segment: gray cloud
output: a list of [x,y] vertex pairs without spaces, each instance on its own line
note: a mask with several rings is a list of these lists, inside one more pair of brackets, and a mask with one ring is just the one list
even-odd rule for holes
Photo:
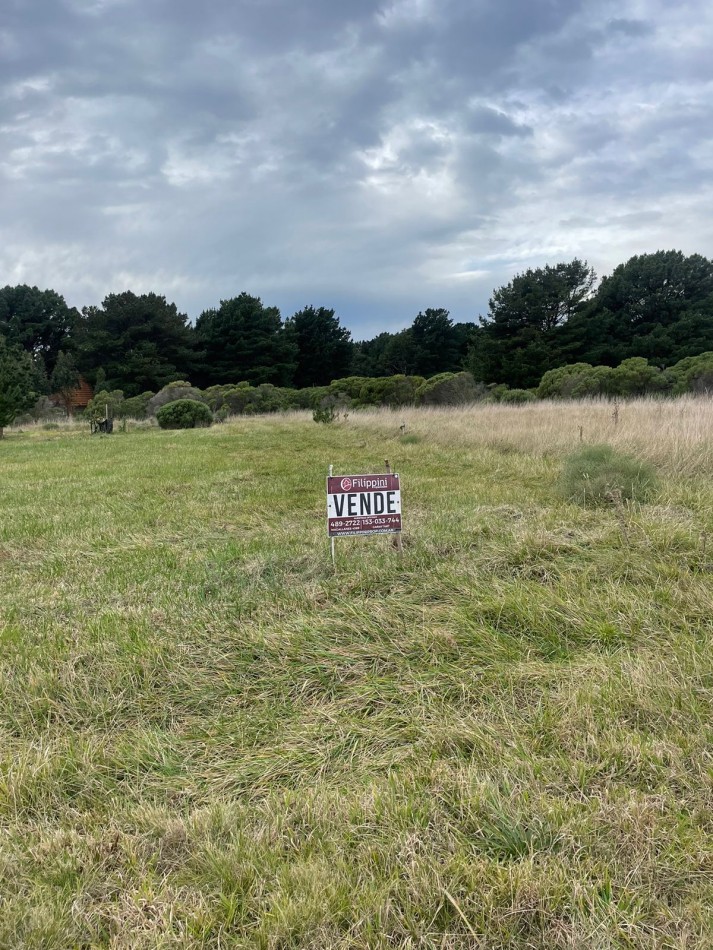
[[424,306],[447,306],[457,319],[472,319],[485,309],[492,289],[521,269],[580,255],[604,273],[632,254],[667,247],[713,254],[713,230],[706,209],[713,188],[712,13],[704,0],[687,0],[674,6],[662,0],[482,0],[303,0],[218,0],[203,6],[184,0],[7,0],[0,23],[0,281],[52,286],[77,305],[98,302],[106,292],[128,288],[163,292],[193,317],[222,298],[248,290],[289,313],[308,302],[336,307],[356,337],[403,326]]

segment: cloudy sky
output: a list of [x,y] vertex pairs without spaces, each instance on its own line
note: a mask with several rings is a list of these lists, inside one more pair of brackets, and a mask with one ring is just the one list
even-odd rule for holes
[[2,0],[0,16],[0,285],[23,283],[55,288],[76,306],[99,302],[108,291],[161,292],[191,317],[244,289],[281,308],[285,317],[307,303],[334,307],[357,339],[406,326],[423,307],[447,307],[456,320],[472,320],[486,310],[490,292],[526,267],[585,257],[601,276],[634,253],[673,248],[713,255],[713,4],[699,0],[284,0]]

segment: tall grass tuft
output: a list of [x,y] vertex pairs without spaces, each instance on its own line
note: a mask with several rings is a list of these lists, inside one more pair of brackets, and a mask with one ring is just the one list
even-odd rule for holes
[[559,493],[566,499],[587,505],[609,505],[624,501],[644,502],[650,500],[657,489],[657,478],[654,468],[650,464],[614,450],[611,446],[603,444],[582,447],[567,457],[558,484]]

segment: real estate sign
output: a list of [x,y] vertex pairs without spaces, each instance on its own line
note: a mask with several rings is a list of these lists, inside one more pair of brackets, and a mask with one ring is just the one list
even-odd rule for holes
[[398,474],[368,474],[361,475],[331,476],[327,478],[327,512],[329,537],[341,537],[355,535],[401,533],[401,510],[400,479]]

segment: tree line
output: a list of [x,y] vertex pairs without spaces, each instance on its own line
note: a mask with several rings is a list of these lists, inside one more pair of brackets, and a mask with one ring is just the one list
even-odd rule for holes
[[639,357],[628,358],[616,367],[594,366],[584,363],[570,364],[545,373],[535,389],[517,389],[502,385],[490,386],[477,382],[469,372],[443,373],[428,378],[398,374],[386,377],[349,377],[332,381],[328,386],[294,389],[265,383],[253,386],[248,383],[216,385],[201,390],[186,381],[173,381],[156,393],[149,391],[127,398],[122,390],[99,390],[82,416],[97,422],[107,416],[114,420],[157,418],[160,425],[163,410],[172,403],[180,413],[201,411],[200,419],[221,422],[230,416],[271,413],[305,409],[312,411],[316,422],[330,422],[351,410],[370,407],[439,406],[463,406],[479,402],[526,403],[541,399],[572,399],[596,396],[623,398],[651,395],[713,394],[713,350],[694,357],[686,357],[665,370]]
[[0,335],[9,347],[24,350],[50,386],[58,365],[63,371],[69,363],[91,384],[119,388],[132,396],[149,389],[157,390],[172,380],[189,378],[202,387],[240,381],[297,388],[324,385],[336,377],[357,373],[375,376],[404,369],[426,375],[463,368],[473,324],[454,324],[446,309],[428,309],[417,315],[411,328],[394,334],[386,333],[367,343],[355,343],[332,308],[307,306],[284,321],[278,309],[245,292],[201,313],[194,325],[166,297],[153,293],[138,295],[130,291],[107,295],[100,306],[71,309],[57,292],[24,285],[0,288]]
[[107,295],[99,307],[70,308],[59,292],[23,285],[0,288],[0,420],[43,393],[68,393],[81,376],[97,390],[122,391],[127,399],[158,392],[171,382],[187,379],[200,388],[244,384],[292,389],[326,387],[335,379],[400,376],[424,378],[467,370],[479,384],[534,392],[547,372],[575,364],[615,368],[628,359],[642,358],[661,371],[684,359],[713,350],[713,263],[704,256],[672,250],[634,256],[600,281],[588,263],[579,259],[524,271],[493,292],[487,312],[471,323],[455,323],[445,308],[428,308],[417,314],[411,326],[397,333],[384,332],[367,341],[354,341],[332,308],[308,305],[285,320],[278,309],[245,292],[201,313],[194,324],[161,294],[125,292]]
[[713,262],[698,254],[686,256],[679,251],[663,251],[631,257],[598,283],[593,269],[579,260],[527,271],[493,293],[487,314],[472,335],[468,363],[476,378],[520,388],[536,387],[545,372],[575,362],[614,367],[631,358],[643,358],[662,369],[683,360],[713,349]]

